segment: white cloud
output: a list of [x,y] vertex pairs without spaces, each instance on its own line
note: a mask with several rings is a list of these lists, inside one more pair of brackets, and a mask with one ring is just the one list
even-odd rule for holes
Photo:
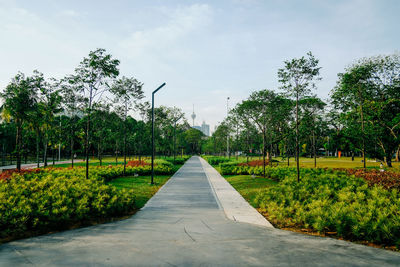
[[128,57],[135,58],[142,58],[147,57],[161,59],[186,59],[190,54],[189,49],[185,49],[182,41],[191,34],[207,26],[210,22],[212,14],[211,8],[205,4],[196,4],[186,7],[179,7],[174,10],[168,9],[164,10],[164,14],[168,19],[167,24],[149,29],[140,30],[133,32],[125,39],[120,42],[119,45],[125,52]]
[[76,11],[71,9],[68,9],[61,11],[60,14],[67,17],[78,17],[81,15]]

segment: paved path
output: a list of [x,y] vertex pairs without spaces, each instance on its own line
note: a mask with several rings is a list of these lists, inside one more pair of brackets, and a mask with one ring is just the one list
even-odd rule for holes
[[241,196],[229,183],[226,179],[221,176],[219,172],[215,169],[203,159],[199,158],[204,171],[207,177],[216,196],[217,201],[219,205],[224,211],[226,216],[230,219],[235,221],[249,223],[261,226],[269,227],[273,227],[269,221],[268,221]]
[[262,227],[230,220],[226,217],[224,211],[220,209],[206,175],[199,159],[193,156],[148,203],[143,209],[129,219],[121,221],[11,242],[0,246],[0,266],[17,266],[26,265],[49,266],[59,265],[68,266],[236,266],[400,266],[400,253],[367,247],[333,239],[309,236],[267,227]]
[[[28,163],[26,164],[21,164],[21,168],[24,169],[30,169],[37,168],[37,163]],[[16,165],[8,165],[6,166],[0,166],[0,174],[2,170],[16,169]],[[71,162],[71,160],[66,160],[64,161],[56,161],[54,165],[63,164],[70,164]],[[82,162],[85,160],[80,159],[76,159],[75,158],[74,163]],[[53,166],[53,164],[52,160],[47,162],[49,167]],[[44,163],[40,163],[39,166],[42,167],[44,166]]]

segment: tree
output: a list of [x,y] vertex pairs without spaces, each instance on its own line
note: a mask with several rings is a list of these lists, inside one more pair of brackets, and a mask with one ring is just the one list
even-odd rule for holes
[[290,96],[294,98],[296,102],[295,111],[296,146],[295,148],[296,154],[297,180],[300,181],[299,152],[299,100],[306,96],[310,94],[312,88],[315,88],[315,81],[320,79],[319,75],[320,67],[318,67],[319,60],[314,57],[311,52],[307,52],[307,59],[304,56],[298,59],[293,59],[289,61],[284,61],[284,68],[278,69],[278,74],[279,82],[282,83],[282,89]]
[[70,82],[79,93],[83,94],[84,97],[85,111],[87,117],[86,126],[85,151],[86,163],[86,179],[89,175],[89,156],[90,134],[90,125],[92,109],[93,104],[100,102],[104,93],[110,89],[108,83],[110,79],[116,78],[119,74],[118,66],[120,61],[116,59],[113,59],[111,55],[106,53],[105,49],[99,49],[90,52],[88,57],[86,57],[81,61],[79,65],[75,70],[75,75],[71,76]]
[[373,57],[361,59],[347,69],[345,73],[338,74],[339,80],[337,85],[332,92],[332,101],[335,107],[342,111],[342,119],[347,120],[355,118],[350,114],[358,114],[361,128],[358,133],[362,139],[362,147],[364,162],[364,169],[366,166],[366,157],[367,149],[365,141],[369,136],[373,136],[372,140],[376,139],[378,144],[382,151],[386,163],[390,168],[392,157],[399,147],[400,143],[400,56],[396,54],[394,55]]
[[262,137],[263,165],[263,174],[265,178],[266,156],[270,162],[270,149],[267,156],[267,149],[267,145],[277,144],[283,137],[283,128],[281,124],[285,121],[289,113],[288,110],[290,107],[290,101],[270,90],[260,90],[252,93],[248,99],[241,102],[235,109],[239,117],[246,121],[250,121],[257,126],[258,130]]
[[311,97],[307,97],[301,100],[300,105],[303,112],[303,120],[306,125],[307,132],[311,132],[308,130],[311,130],[312,136],[312,143],[314,162],[315,169],[317,164],[316,159],[316,136],[318,129],[317,124],[318,126],[318,122],[322,120],[321,116],[321,113],[326,105],[322,100],[315,96]]
[[78,123],[80,112],[81,114],[82,106],[84,100],[82,96],[78,94],[79,87],[74,86],[73,78],[67,77],[62,80],[60,85],[62,94],[64,113],[69,118],[67,126],[68,126],[69,130],[70,155],[71,159],[71,166],[74,167],[74,158],[75,152],[74,150],[75,142],[74,142],[77,129],[78,129]]
[[213,132],[212,136],[213,144],[213,149],[214,153],[216,153],[220,155],[223,155],[225,150],[226,153],[227,144],[226,139],[227,141],[228,132],[229,128],[226,121],[225,120],[220,124],[218,125],[217,129]]
[[115,95],[115,102],[117,105],[115,109],[119,115],[123,118],[123,145],[124,167],[123,176],[125,176],[126,168],[126,157],[127,135],[127,127],[126,123],[128,112],[134,108],[138,101],[144,97],[142,89],[143,84],[134,78],[128,78],[124,76],[120,79],[116,80],[113,84],[111,88],[111,92]]
[[43,150],[43,154],[44,166],[47,166],[47,154],[49,142],[52,137],[54,142],[55,136],[55,114],[61,111],[60,107],[61,101],[60,90],[56,87],[58,87],[57,82],[53,80],[53,83],[43,82],[41,86],[38,88],[40,93],[37,107],[37,111],[32,118],[33,120],[40,115],[41,127],[43,134]]
[[189,128],[185,133],[185,137],[186,141],[189,145],[189,153],[193,154],[200,153],[201,153],[202,138],[204,137],[204,134],[200,131],[196,129],[192,128]]
[[0,95],[4,102],[3,107],[3,112],[16,122],[16,146],[15,150],[17,159],[17,169],[21,170],[21,153],[23,141],[22,136],[23,123],[25,123],[29,118],[31,113],[35,110],[37,101],[37,89],[43,81],[42,75],[35,70],[33,76],[29,77],[25,76],[23,73],[19,73],[13,78],[11,82]]

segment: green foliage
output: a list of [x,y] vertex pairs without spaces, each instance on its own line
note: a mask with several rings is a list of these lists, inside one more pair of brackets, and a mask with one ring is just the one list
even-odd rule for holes
[[8,181],[0,181],[0,226],[1,231],[0,238],[4,238],[10,236],[22,236],[27,232],[35,231],[40,232],[45,232],[51,229],[63,229],[72,224],[86,221],[90,219],[102,218],[121,215],[134,209],[134,198],[131,197],[132,192],[124,190],[120,191],[112,186],[104,184],[103,180],[99,179],[94,175],[88,179],[84,178],[84,172],[81,172],[83,175],[76,175],[76,171],[60,170],[45,171],[32,175],[25,176],[21,175],[16,175]]
[[[61,168],[50,168],[24,174],[14,174],[8,181],[0,180],[0,227],[1,231],[0,238],[11,236],[22,236],[28,231],[46,232],[52,229],[64,229],[73,224],[95,219],[122,215],[137,208],[135,204],[135,192],[131,190],[118,190],[114,187],[105,183],[123,175],[124,168],[121,164],[115,167],[95,167],[90,169],[89,179],[85,179],[85,168],[75,168],[71,169]],[[155,169],[155,175],[173,174],[176,170],[172,164],[163,160],[158,160]],[[127,167],[126,174],[133,176],[137,174],[141,176],[151,174],[151,166]]]
[[369,187],[366,181],[362,179],[348,176],[342,172],[337,172],[321,169],[302,169],[302,179],[300,183],[296,182],[295,169],[276,168],[276,171],[270,172],[271,177],[276,175],[280,181],[276,186],[272,186],[258,192],[254,200],[255,206],[265,213],[272,222],[284,227],[304,227],[313,229],[319,232],[337,232],[338,236],[353,240],[361,240],[390,245],[400,245],[400,193],[396,190],[389,191],[377,186]]
[[175,161],[173,157],[169,157],[165,158],[165,162],[166,161],[170,163],[173,164],[175,163],[177,165],[182,165],[191,157],[189,156],[182,156],[184,157],[177,156],[176,158],[175,156]]
[[154,178],[155,184],[151,185],[149,182],[152,176],[138,176],[140,177],[131,176],[121,177],[114,179],[107,183],[112,185],[116,187],[117,189],[121,190],[128,189],[132,189],[135,202],[134,204],[136,208],[142,208],[153,195],[158,191],[160,187],[164,185],[166,181],[170,178],[170,174],[165,176],[155,176]]
[[352,143],[371,154],[370,150],[371,145],[365,146],[365,141],[375,140],[381,149],[380,153],[373,152],[381,159],[384,159],[390,168],[392,165],[392,156],[397,150],[400,144],[400,140],[399,136],[400,132],[400,92],[399,88],[400,84],[400,57],[397,53],[393,55],[367,58],[359,60],[354,64],[338,75],[339,79],[337,85],[332,91],[332,102],[335,108],[341,111],[339,118],[345,127],[344,129]]
[[[237,161],[232,163],[223,163],[219,165],[220,173],[223,175],[250,175],[263,176],[263,166],[238,166]],[[272,178],[278,180],[282,179],[287,176],[296,173],[296,168],[276,167],[272,167],[266,166],[265,172],[266,178]]]
[[203,156],[204,159],[211,165],[219,165],[221,163],[230,162],[231,160],[231,159],[224,157],[208,156]]

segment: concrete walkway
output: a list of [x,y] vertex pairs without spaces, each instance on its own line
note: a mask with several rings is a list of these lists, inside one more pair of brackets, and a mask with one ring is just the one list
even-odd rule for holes
[[214,266],[400,266],[400,253],[382,250],[333,239],[309,236],[263,226],[257,226],[230,220],[219,206],[199,158],[193,156],[147,204],[143,209],[129,219],[121,221],[11,242],[0,246],[0,266],[18,266],[25,265],[48,266]]
[[[37,168],[37,163],[28,163],[26,164],[21,164],[21,168],[24,169],[32,169]],[[16,165],[8,165],[6,166],[0,166],[0,174],[2,170],[16,169]],[[71,162],[71,160],[65,160],[63,161],[56,161],[54,165],[63,164],[70,164]],[[82,162],[85,160],[80,159],[76,159],[75,158],[74,163]],[[49,167],[53,166],[53,164],[52,160],[47,162]],[[42,167],[44,166],[44,163],[39,163],[39,166]]]
[[216,198],[218,202],[228,218],[235,221],[253,224],[261,226],[269,227],[273,227],[271,223],[268,221],[255,209],[229,184],[226,179],[221,176],[219,172],[215,169],[203,159],[199,158],[203,167],[203,169],[206,174],[208,178],[212,188],[216,194]]

